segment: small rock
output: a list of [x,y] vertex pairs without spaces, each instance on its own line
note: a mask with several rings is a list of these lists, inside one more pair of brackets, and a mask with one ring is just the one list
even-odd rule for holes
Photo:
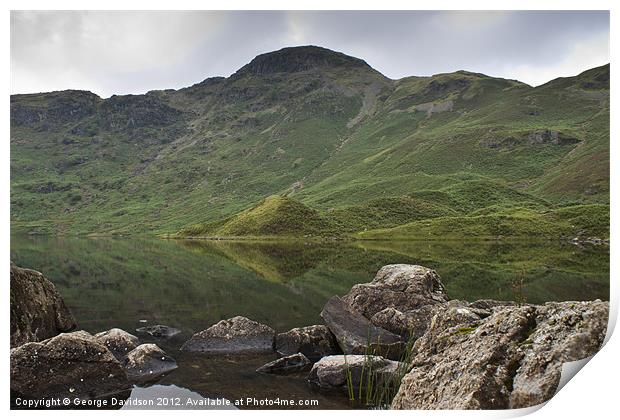
[[327,355],[339,354],[340,350],[337,344],[336,339],[327,326],[323,325],[314,325],[306,327],[295,328],[283,333],[277,334],[275,344],[277,353],[283,356],[292,355],[296,353],[302,353],[312,361],[316,361]]
[[119,361],[123,361],[126,354],[136,348],[139,344],[139,339],[135,336],[121,329],[113,328],[113,329],[95,334],[95,338],[97,339],[105,345]]
[[154,325],[152,326],[148,326],[137,328],[136,331],[142,333],[148,334],[154,337],[160,338],[164,338],[168,339],[180,333],[182,331],[179,329],[163,325]]
[[265,325],[241,316],[237,316],[230,319],[221,321],[207,329],[195,334],[186,342],[182,345],[181,350],[214,354],[257,353],[269,353],[273,352],[275,333],[273,329]]
[[148,343],[138,346],[127,355],[124,368],[125,367],[128,379],[133,382],[148,382],[157,379],[163,375],[177,368],[177,364],[175,360],[169,356],[161,349],[157,345]]
[[309,369],[313,363],[302,353],[297,353],[292,355],[286,356],[273,361],[266,364],[257,369],[257,372],[277,374],[283,374],[303,371]]
[[380,356],[362,355],[335,355],[324,357],[313,366],[308,378],[309,381],[325,388],[334,387],[339,387],[347,385],[347,376],[349,371],[351,374],[351,382],[354,387],[358,387],[362,381],[366,381],[366,375],[376,373],[375,381],[380,382],[384,382],[392,379],[405,367],[402,363],[386,359]]

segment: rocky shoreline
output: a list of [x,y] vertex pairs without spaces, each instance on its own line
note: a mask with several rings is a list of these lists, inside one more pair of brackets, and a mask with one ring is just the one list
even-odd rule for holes
[[[422,266],[398,264],[382,267],[371,282],[353,286],[345,296],[328,299],[321,313],[324,325],[305,326],[278,333],[270,327],[241,316],[222,321],[193,335],[180,350],[206,355],[274,354],[274,360],[256,369],[265,374],[298,375],[319,388],[341,388],[350,396],[372,395],[381,397],[364,400],[364,404],[397,409],[500,409],[528,407],[548,401],[557,390],[563,363],[587,358],[599,350],[606,334],[609,304],[601,301],[577,302],[553,302],[537,305],[489,300],[470,302],[449,299],[439,276],[434,270]],[[128,395],[133,384],[152,383],[178,367],[176,362],[154,343],[141,343],[138,338],[120,329],[113,329],[92,335],[84,331],[75,331],[77,324],[51,282],[40,273],[11,265],[11,398],[79,398],[95,400]],[[158,337],[177,334],[179,329],[158,325],[143,332]]]

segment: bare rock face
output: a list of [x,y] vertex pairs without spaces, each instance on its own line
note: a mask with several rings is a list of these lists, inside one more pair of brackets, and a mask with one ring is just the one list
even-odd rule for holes
[[[440,312],[452,310],[454,308],[459,310],[454,313],[461,314],[474,314],[477,319],[487,317],[491,314],[491,310],[474,306],[465,301],[455,300],[451,300],[444,303],[425,305],[417,309],[402,312],[392,308],[387,308],[377,313],[371,318],[371,322],[375,325],[414,341],[425,334],[430,324],[433,317]],[[507,304],[496,306],[509,306]]]
[[369,353],[384,356],[391,358],[398,359],[405,348],[405,344],[402,337],[374,325],[360,313],[352,309],[351,306],[338,297],[334,296],[326,303],[321,313],[321,316],[330,330],[335,336],[340,347],[346,354],[365,354]]
[[181,330],[176,328],[163,325],[154,325],[150,326],[141,327],[136,329],[137,332],[147,334],[157,338],[163,338],[168,339],[173,337],[181,332]]
[[392,407],[398,409],[498,409],[507,407],[510,394],[509,386],[520,356],[518,352],[517,343],[523,340],[534,324],[534,309],[530,307],[501,309],[482,322],[472,313],[468,314],[458,308],[445,312],[439,313],[434,317],[426,334],[414,344],[413,352],[415,356],[412,362],[412,369],[403,379],[399,390],[392,403]]
[[357,388],[364,379],[365,381],[364,373],[372,372],[377,374],[375,380],[380,382],[392,379],[404,365],[398,362],[386,359],[380,356],[362,355],[336,355],[324,357],[312,367],[308,380],[323,388],[338,387],[347,385],[347,376],[350,372],[352,385]]
[[422,336],[425,332],[432,318],[437,311],[438,305],[426,305],[417,309],[409,311],[403,312],[391,307],[382,310],[373,315],[371,319],[372,324],[391,332],[402,336],[406,338],[412,338],[416,339]]
[[265,325],[241,316],[237,316],[230,319],[221,321],[207,329],[195,334],[186,342],[182,345],[181,350],[207,353],[212,354],[257,353],[269,353],[273,352],[275,333],[273,329]]
[[558,388],[563,363],[580,360],[591,356],[597,352],[603,343],[607,328],[609,308],[609,302],[593,301],[595,302],[574,302],[548,303],[536,309],[536,329],[521,345],[523,356],[513,381],[513,390],[510,397],[510,408],[520,408],[540,404],[552,398]]
[[76,328],[77,324],[62,298],[55,288],[53,284],[40,273],[36,271],[19,267],[11,263],[10,288],[10,322],[11,334],[10,343],[11,347],[19,346],[27,342],[35,342],[47,339],[63,332],[67,332]]
[[155,380],[178,367],[176,361],[155,344],[149,344],[140,345],[127,354],[126,360],[124,366],[126,370],[128,379],[133,382],[138,383],[142,383]]
[[121,329],[113,328],[113,329],[95,334],[95,338],[105,345],[119,361],[123,361],[125,356],[139,345],[139,341],[137,337]]
[[339,354],[340,350],[335,337],[326,325],[313,325],[308,327],[295,328],[283,333],[277,334],[275,342],[276,350],[278,354],[285,356],[301,353],[312,361],[316,361],[327,355]]
[[87,332],[78,331],[70,333],[64,333],[41,342],[30,342],[11,350],[10,361],[11,378],[10,385],[12,394],[27,398],[77,398],[89,400],[102,399],[127,392],[130,388],[127,376],[121,364],[105,346]]
[[543,403],[553,396],[559,383],[562,363],[582,359],[592,355],[601,347],[606,331],[609,306],[605,301],[549,303],[539,306],[514,306],[493,304],[489,317],[480,316],[480,308],[453,307],[434,315],[425,334],[414,343],[412,369],[403,379],[391,407],[398,409],[500,409],[525,407]]
[[312,366],[312,362],[302,353],[297,353],[292,355],[286,356],[266,364],[257,369],[257,372],[276,374],[284,374],[304,371],[308,369]]
[[382,267],[377,273],[372,282],[354,285],[347,295],[342,299],[354,309],[370,319],[377,313],[386,308],[393,308],[402,312],[417,309],[423,306],[432,304],[443,303],[448,300],[439,276],[434,270],[417,265],[397,264]]

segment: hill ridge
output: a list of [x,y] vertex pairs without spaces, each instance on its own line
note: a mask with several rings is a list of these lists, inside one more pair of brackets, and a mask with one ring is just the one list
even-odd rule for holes
[[[235,77],[211,78],[189,87],[176,90],[153,91],[143,95],[119,95],[104,99],[82,92],[11,95],[11,228],[32,233],[162,234],[176,232],[186,226],[229,218],[274,194],[287,195],[320,212],[369,205],[372,201],[424,193],[439,201],[448,189],[461,183],[487,180],[515,192],[528,194],[554,206],[609,203],[609,65],[534,89],[518,82],[461,71],[429,77],[389,80],[362,61],[317,47],[300,47],[292,59],[287,51],[262,58]],[[506,209],[513,206],[512,194],[504,194],[493,205]],[[319,55],[303,65],[304,48]],[[437,214],[443,212],[441,200],[431,206]],[[481,184],[475,190],[485,195],[486,187]],[[303,71],[273,72],[284,68]],[[329,54],[327,64],[320,54]],[[405,199],[402,205],[416,207]]]

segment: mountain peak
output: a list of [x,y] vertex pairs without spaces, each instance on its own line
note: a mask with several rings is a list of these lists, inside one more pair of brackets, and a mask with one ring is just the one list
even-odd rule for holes
[[239,70],[236,74],[259,74],[286,73],[300,72],[312,70],[320,68],[339,67],[364,67],[370,69],[370,66],[363,60],[353,57],[321,47],[315,46],[301,46],[297,47],[288,47],[275,51],[259,55],[246,65]]

